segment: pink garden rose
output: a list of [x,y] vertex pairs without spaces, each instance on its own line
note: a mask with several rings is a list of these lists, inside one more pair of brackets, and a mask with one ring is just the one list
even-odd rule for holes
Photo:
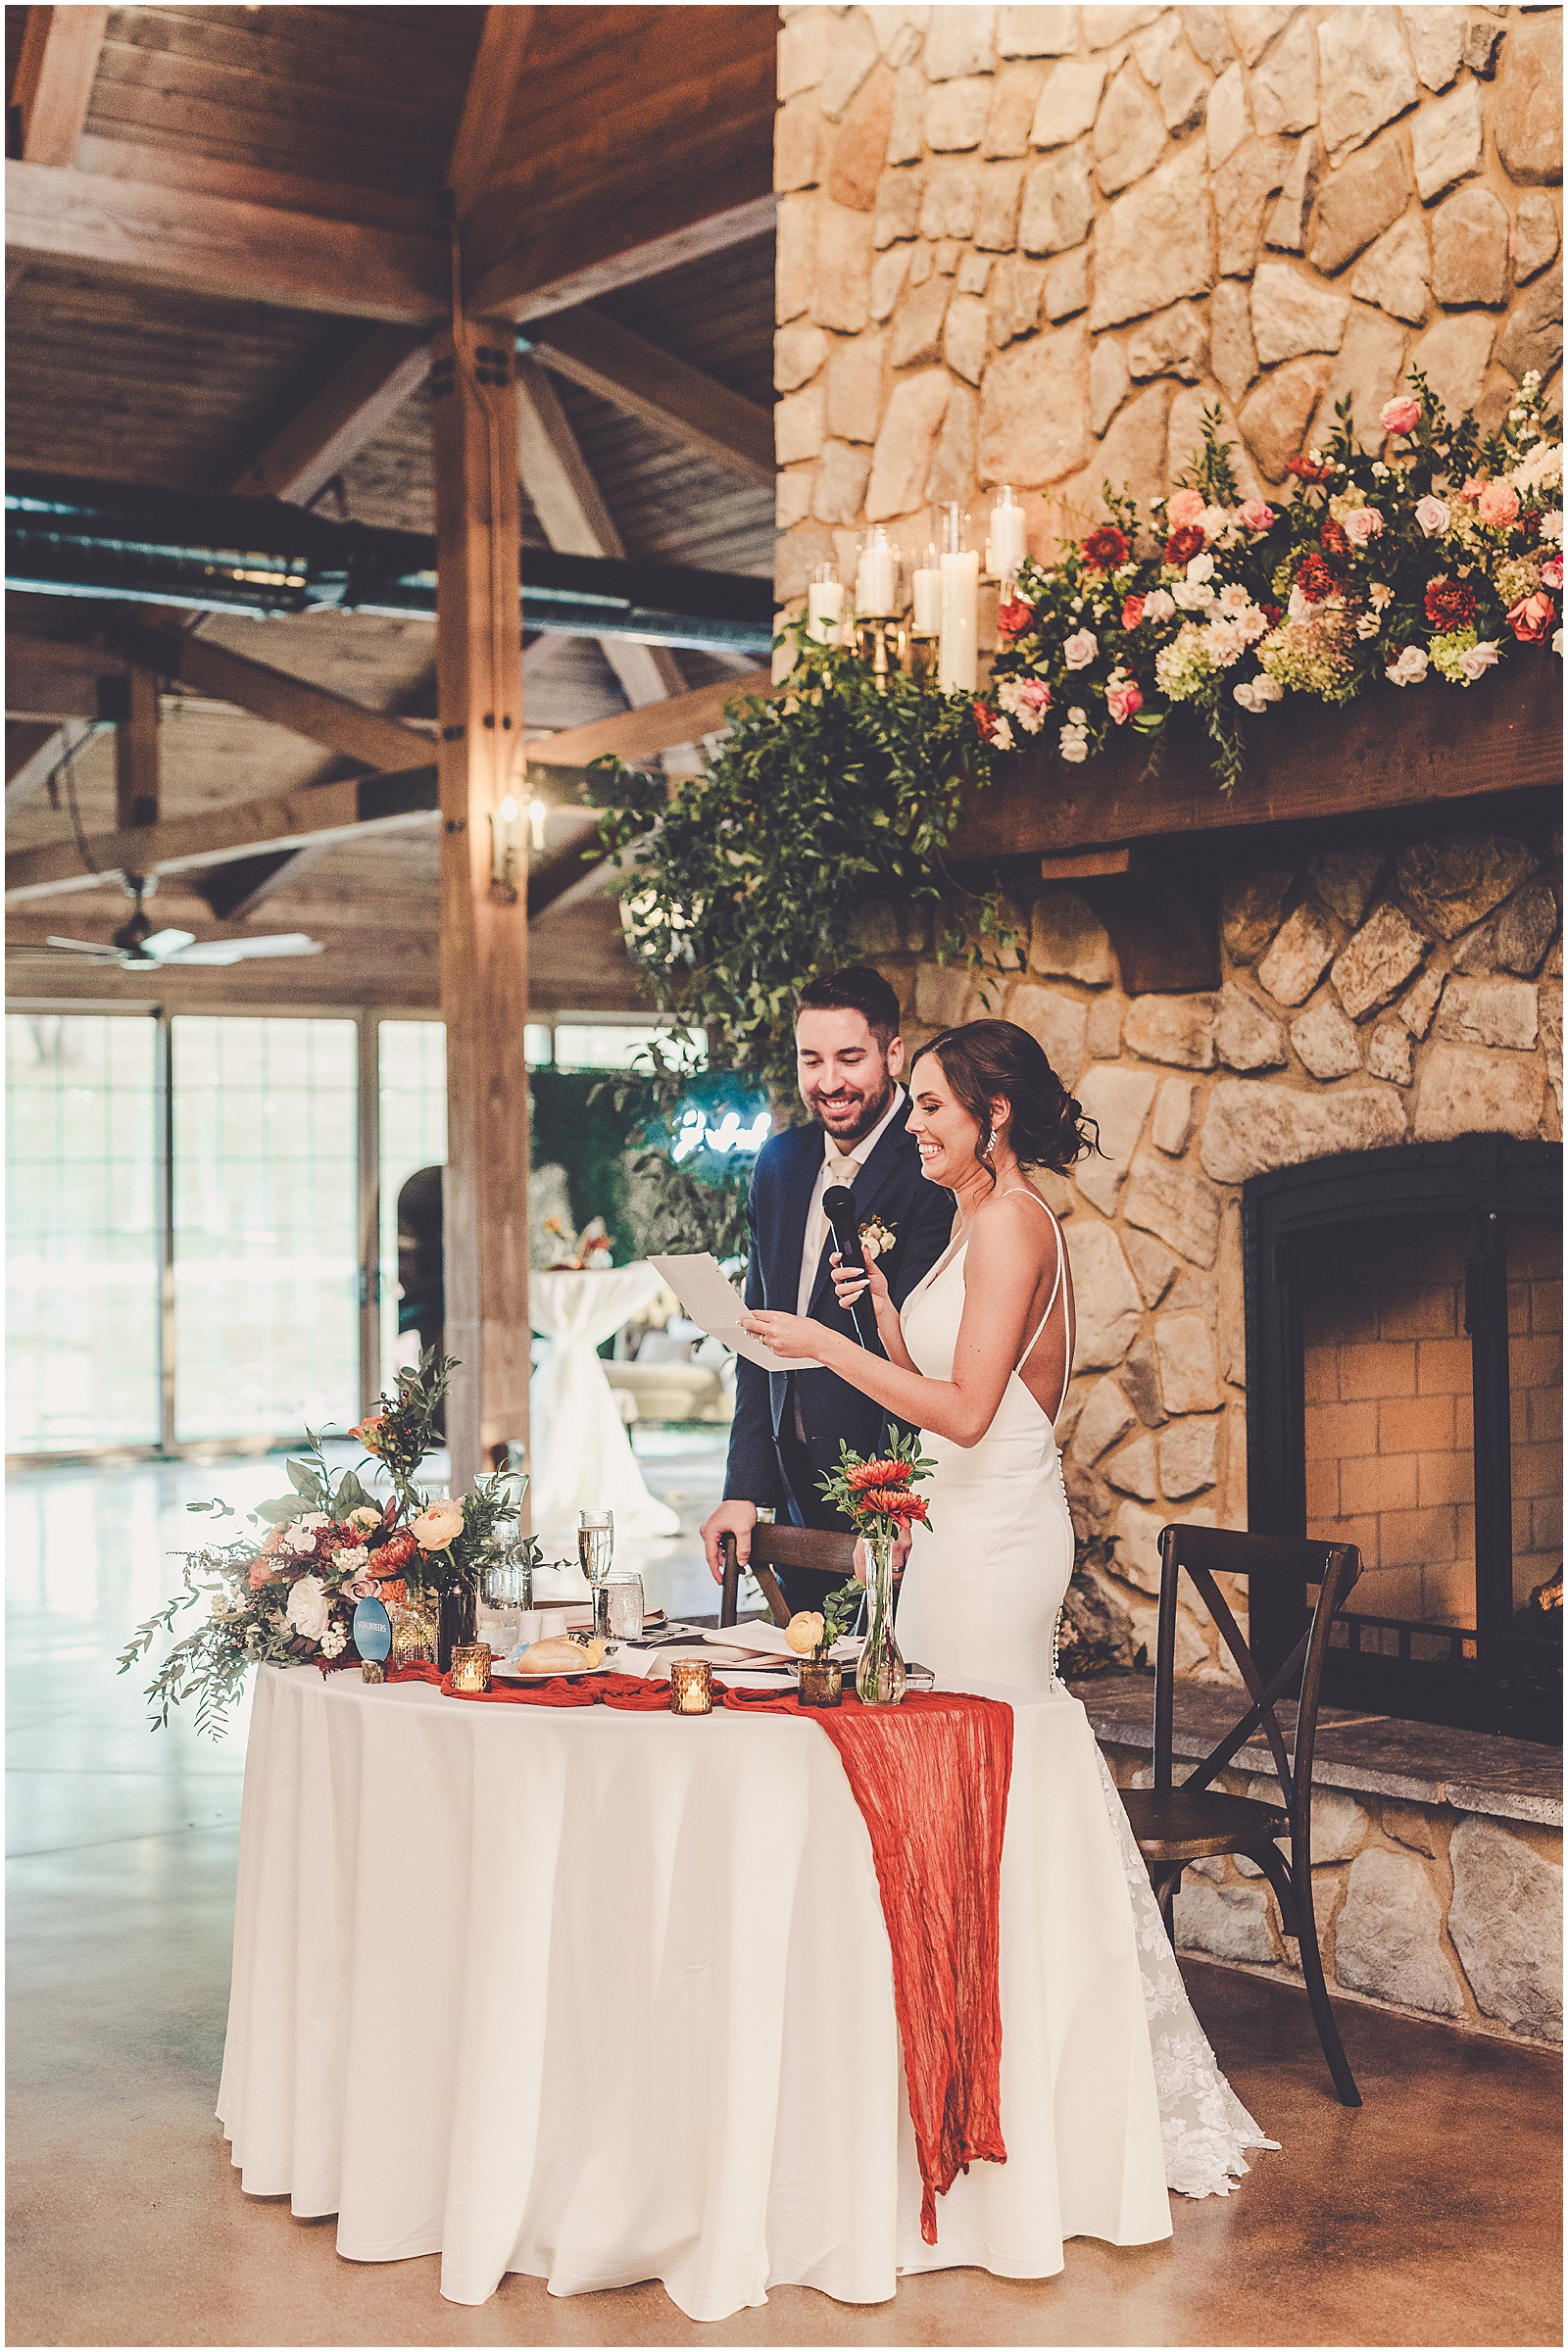
[[1560,553],[1551,556],[1543,564],[1541,576],[1544,586],[1556,590],[1561,590],[1563,574],[1563,561]]
[[1108,687],[1106,698],[1107,710],[1112,720],[1119,725],[1124,723],[1142,709],[1144,698],[1136,682],[1128,681]]
[[1376,508],[1366,507],[1351,512],[1344,517],[1343,526],[1347,537],[1353,547],[1363,547],[1383,532],[1385,519]]
[[1026,723],[1032,717],[1037,725],[1052,704],[1051,687],[1044,681],[1036,679],[1024,679],[1017,684],[1013,699],[1014,712],[1023,717]]
[[1167,504],[1167,517],[1171,530],[1201,523],[1207,503],[1200,493],[1192,489],[1181,489],[1172,495]]
[[1439,536],[1447,528],[1450,518],[1450,510],[1445,502],[1428,494],[1419,501],[1415,510],[1415,518],[1422,532],[1428,536]]
[[1080,629],[1067,639],[1063,648],[1063,656],[1068,669],[1079,669],[1087,666],[1095,661],[1099,652],[1098,641],[1094,634],[1086,629]]
[[1520,643],[1543,643],[1555,616],[1555,608],[1549,597],[1538,591],[1527,599],[1521,600],[1507,611],[1507,619]]
[[1265,532],[1271,528],[1275,518],[1273,509],[1260,499],[1253,498],[1244,502],[1237,511],[1237,518],[1248,530],[1256,533]]
[[1421,416],[1421,402],[1413,396],[1405,395],[1391,399],[1380,411],[1380,422],[1388,434],[1397,437],[1405,437],[1413,432]]
[[1504,528],[1513,523],[1519,514],[1520,500],[1511,485],[1503,481],[1490,481],[1482,488],[1478,502],[1481,519],[1494,528]]

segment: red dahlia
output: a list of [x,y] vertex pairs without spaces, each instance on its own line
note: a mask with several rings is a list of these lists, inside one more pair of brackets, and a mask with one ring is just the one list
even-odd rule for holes
[[1170,535],[1165,546],[1165,560],[1170,564],[1183,565],[1204,549],[1205,536],[1200,526],[1189,524],[1179,528]]
[[895,1460],[880,1459],[854,1465],[846,1473],[846,1483],[853,1490],[898,1486],[907,1484],[910,1474],[909,1465]]
[[414,1537],[407,1530],[400,1530],[371,1551],[367,1562],[367,1571],[382,1578],[392,1578],[413,1558],[417,1547]]
[[924,1521],[927,1516],[927,1504],[924,1497],[911,1494],[906,1489],[891,1487],[865,1490],[857,1498],[856,1509],[862,1518],[880,1515],[905,1520]]
[[1429,582],[1425,596],[1425,609],[1428,619],[1440,633],[1451,633],[1472,624],[1477,612],[1476,593],[1468,584],[1440,575]]
[[1106,525],[1096,530],[1083,544],[1082,553],[1087,564],[1097,571],[1108,572],[1126,562],[1130,552],[1130,543],[1125,533],[1113,526]]
[[1330,516],[1323,524],[1320,536],[1321,546],[1329,554],[1342,557],[1348,556],[1349,552],[1349,542],[1341,522]]
[[1322,604],[1333,594],[1338,584],[1335,575],[1320,554],[1312,552],[1305,558],[1297,575],[1296,584],[1307,601],[1314,604]]

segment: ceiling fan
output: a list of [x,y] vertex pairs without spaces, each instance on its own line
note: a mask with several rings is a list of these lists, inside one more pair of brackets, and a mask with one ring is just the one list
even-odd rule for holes
[[105,943],[88,943],[51,935],[44,948],[24,947],[8,952],[14,960],[52,960],[61,956],[83,956],[99,964],[114,963],[128,971],[152,971],[171,966],[224,966],[250,959],[312,956],[323,953],[323,944],[298,932],[199,943],[195,935],[176,927],[153,930],[142,902],[156,890],[156,877],[126,877],[124,888],[135,903],[135,913]]

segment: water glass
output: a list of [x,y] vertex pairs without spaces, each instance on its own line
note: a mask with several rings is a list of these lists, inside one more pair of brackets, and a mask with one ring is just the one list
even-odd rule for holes
[[615,1641],[640,1640],[643,1631],[644,1599],[640,1576],[631,1575],[607,1583],[608,1634]]

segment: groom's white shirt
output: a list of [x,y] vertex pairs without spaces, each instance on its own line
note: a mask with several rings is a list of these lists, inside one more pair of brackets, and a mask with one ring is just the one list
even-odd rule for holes
[[[828,1153],[855,1161],[858,1170],[862,1168],[894,1118],[906,1115],[908,1099],[906,1090],[895,1082],[892,1104],[874,1129],[846,1150],[823,1129],[823,1157],[812,1192],[807,1219],[798,1290],[797,1314],[808,1315],[821,1252],[830,1231],[822,1200],[829,1184]],[[808,1371],[821,1367],[805,1362],[795,1368]]]

